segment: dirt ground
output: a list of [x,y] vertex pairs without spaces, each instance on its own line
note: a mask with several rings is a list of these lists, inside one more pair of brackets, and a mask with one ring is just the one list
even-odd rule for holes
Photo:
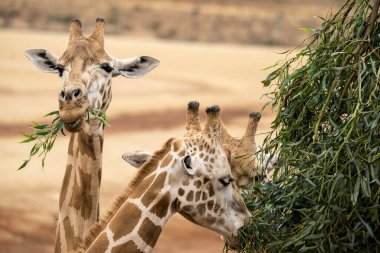
[[[101,212],[105,211],[113,199],[127,183],[136,170],[125,163],[120,157],[124,152],[142,149],[153,151],[157,149],[170,137],[182,135],[184,131],[185,113],[187,101],[198,100],[203,111],[209,105],[220,104],[223,119],[234,136],[242,136],[250,111],[259,111],[268,100],[260,97],[266,92],[260,82],[269,72],[261,70],[283,57],[275,52],[283,52],[286,48],[175,42],[168,42],[152,39],[143,39],[121,36],[106,36],[106,46],[111,54],[119,58],[124,58],[139,55],[149,55],[161,60],[161,65],[146,77],[138,80],[115,78],[113,84],[113,100],[107,113],[112,127],[106,129],[104,148],[104,157],[101,196]],[[67,33],[0,30],[0,160],[0,253],[36,252],[52,252],[53,248],[58,202],[58,196],[66,162],[66,153],[69,137],[60,136],[46,161],[46,168],[41,171],[40,160],[32,161],[29,166],[21,171],[16,170],[31,149],[30,145],[18,143],[22,138],[17,131],[24,130],[31,121],[41,121],[41,116],[58,108],[57,97],[61,87],[58,77],[54,75],[41,73],[32,66],[23,55],[23,51],[29,48],[48,48],[57,55],[63,52],[67,43]],[[196,226],[178,216],[174,216],[167,225],[153,252],[221,252],[223,245],[217,234]],[[269,108],[263,113],[258,132],[263,133],[268,131],[273,114]],[[264,135],[257,135],[258,142],[263,141]]]

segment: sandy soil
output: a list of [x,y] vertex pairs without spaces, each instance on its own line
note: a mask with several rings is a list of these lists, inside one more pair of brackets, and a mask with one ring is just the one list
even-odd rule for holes
[[[233,135],[238,136],[242,135],[246,126],[248,112],[260,110],[267,100],[260,98],[262,94],[269,91],[262,88],[260,82],[268,72],[260,70],[279,60],[282,56],[275,53],[286,49],[252,46],[242,46],[196,43],[178,43],[125,37],[107,36],[106,45],[111,54],[120,58],[138,55],[151,55],[161,60],[161,65],[148,76],[139,80],[128,80],[118,77],[113,82],[113,101],[108,112],[111,127],[106,130],[104,149],[104,159],[101,195],[101,211],[105,210],[112,200],[128,182],[135,171],[120,158],[124,152],[141,149],[153,151],[159,148],[169,137],[182,135],[184,131],[185,111],[187,102],[195,99],[200,101],[202,109],[213,104],[219,104],[222,109],[222,116]],[[65,166],[68,137],[60,136],[53,150],[48,156],[45,169],[41,170],[39,161],[32,161],[29,166],[21,171],[15,171],[30,150],[30,145],[17,143],[22,139],[16,132],[22,130],[32,121],[41,121],[41,116],[57,108],[57,98],[61,85],[56,75],[39,73],[23,56],[23,50],[30,48],[48,48],[58,55],[64,51],[67,41],[67,34],[47,32],[39,33],[24,31],[0,30],[0,160],[0,252],[8,253],[29,252],[52,252],[58,203],[58,196]],[[221,252],[223,245],[217,234],[191,224],[178,215],[170,220],[160,238],[154,252]],[[259,132],[267,132],[274,114],[268,109],[264,114],[259,126]],[[258,142],[262,141],[265,135],[257,135]]]

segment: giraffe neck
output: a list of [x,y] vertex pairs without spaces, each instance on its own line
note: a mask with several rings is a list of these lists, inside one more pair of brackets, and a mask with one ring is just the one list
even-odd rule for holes
[[66,169],[61,189],[59,203],[59,214],[55,247],[55,252],[67,252],[77,248],[83,241],[85,235],[93,224],[98,220],[99,214],[99,193],[101,177],[102,163],[103,131],[103,127],[94,128],[90,126],[79,132],[72,134],[70,139]]
[[159,237],[165,224],[174,213],[176,201],[173,198],[171,193],[173,188],[169,186],[168,182],[167,172],[160,170],[154,173],[143,180],[130,196],[118,210],[102,232],[97,237],[89,247],[86,252],[110,252],[114,253],[121,252],[135,253],[140,252],[151,252]]

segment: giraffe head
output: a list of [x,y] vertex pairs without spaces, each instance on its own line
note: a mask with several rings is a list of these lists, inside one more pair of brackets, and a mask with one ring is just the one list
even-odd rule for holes
[[200,225],[215,231],[223,236],[227,240],[231,247],[236,247],[238,231],[244,224],[245,220],[251,216],[245,205],[239,189],[233,179],[231,172],[228,152],[226,153],[221,140],[221,128],[219,116],[220,109],[217,105],[206,109],[207,117],[207,121],[203,131],[196,131],[189,133],[185,137],[174,142],[174,150],[178,149],[178,156],[181,168],[179,176],[173,179],[174,185],[178,185],[177,201],[175,205],[177,211],[190,220]]
[[121,60],[119,60],[109,55],[104,48],[104,29],[105,23],[104,19],[98,18],[93,32],[89,37],[82,36],[81,23],[77,18],[73,20],[69,29],[70,33],[68,47],[60,58],[45,49],[31,49],[26,51],[26,57],[39,69],[44,72],[51,73],[55,73],[59,75],[63,84],[63,87],[58,97],[60,118],[64,121],[66,129],[71,132],[75,132],[79,131],[87,124],[91,127],[99,127],[101,122],[89,117],[87,111],[89,107],[96,109],[107,110],[111,100],[111,78],[120,75],[125,77],[136,78],[142,77],[158,65],[159,61],[153,58],[146,56],[142,56]]

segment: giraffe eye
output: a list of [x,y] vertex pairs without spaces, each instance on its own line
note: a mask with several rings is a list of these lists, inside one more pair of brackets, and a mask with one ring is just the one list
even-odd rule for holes
[[112,72],[114,70],[113,67],[111,67],[108,63],[104,63],[103,65],[102,63],[100,67],[105,71],[108,73]]
[[219,182],[225,187],[227,187],[232,181],[233,183],[233,179],[231,178],[222,178],[218,180],[220,181]]

